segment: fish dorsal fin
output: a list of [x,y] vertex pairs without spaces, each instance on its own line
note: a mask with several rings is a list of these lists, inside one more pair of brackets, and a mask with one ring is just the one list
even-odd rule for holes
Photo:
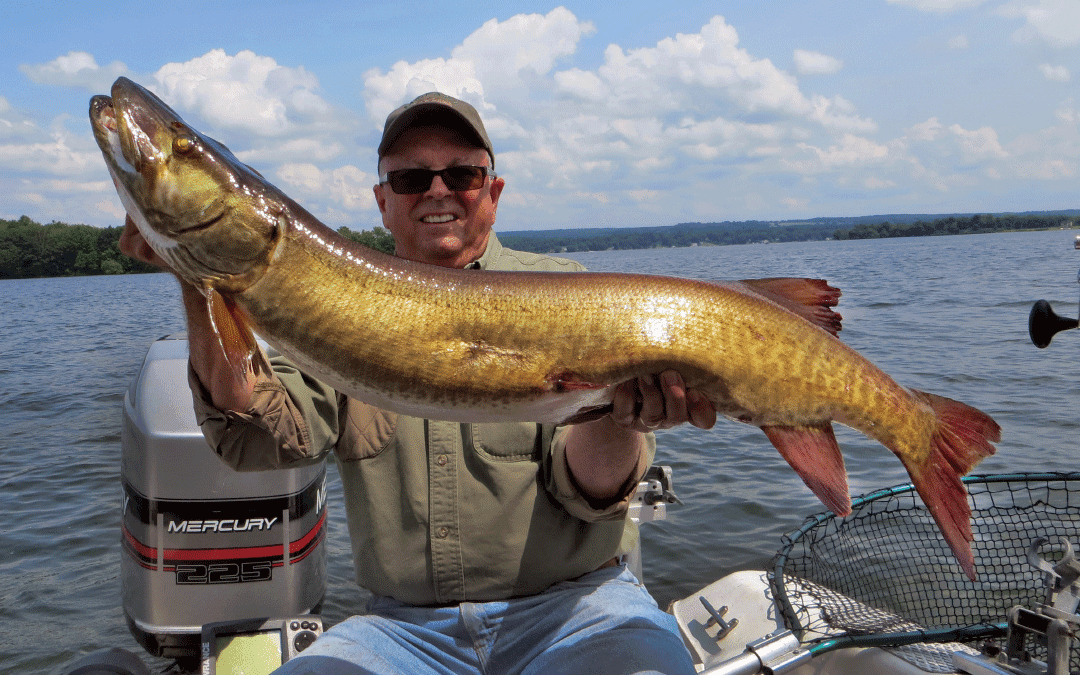
[[851,505],[844,462],[830,423],[819,426],[794,427],[790,426],[763,426],[762,430],[784,458],[820,500],[835,514],[844,516],[850,513]]
[[207,310],[213,330],[230,368],[240,383],[247,383],[250,377],[269,373],[269,366],[266,362],[249,325],[234,302],[206,284],[201,290],[206,300]]
[[830,286],[825,280],[817,279],[780,277],[780,278],[746,279],[739,282],[754,292],[801,316],[835,336],[842,330],[842,316],[830,308],[837,306],[841,293],[840,289]]

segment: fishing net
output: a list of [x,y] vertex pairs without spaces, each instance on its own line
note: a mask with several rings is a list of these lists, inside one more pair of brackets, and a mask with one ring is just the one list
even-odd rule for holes
[[[785,536],[771,566],[770,581],[777,606],[787,625],[806,644],[852,639],[851,645],[874,646],[911,642],[913,636],[964,629],[964,640],[976,642],[992,634],[1002,634],[1007,611],[1018,604],[1029,609],[1048,600],[1044,573],[1028,563],[1028,549],[1039,536],[1050,541],[1038,550],[1043,559],[1056,564],[1063,556],[1062,536],[1080,550],[1080,472],[976,476],[965,478],[971,507],[977,580],[972,582],[964,575],[930,515],[910,484],[882,490],[854,500],[852,513],[843,519],[829,513],[809,518],[800,529]],[[895,653],[928,672],[953,672],[951,652],[959,649],[974,652],[970,646],[921,644],[900,647]],[[1026,647],[1035,658],[1046,660],[1045,647],[1034,640]],[[1070,656],[1070,672],[1080,673],[1080,650],[1075,645]]]

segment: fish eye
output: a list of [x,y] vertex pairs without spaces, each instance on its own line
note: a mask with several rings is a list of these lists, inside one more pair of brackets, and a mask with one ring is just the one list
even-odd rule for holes
[[191,137],[184,135],[180,135],[175,138],[173,144],[174,151],[181,154],[185,154],[193,149],[195,144]]

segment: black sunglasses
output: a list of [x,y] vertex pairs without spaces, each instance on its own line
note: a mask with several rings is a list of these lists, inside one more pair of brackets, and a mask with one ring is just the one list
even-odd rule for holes
[[[489,172],[486,167],[472,166],[451,166],[438,171],[427,169],[415,168],[390,171],[380,176],[380,183],[388,183],[394,193],[403,195],[424,193],[429,189],[435,176],[439,176],[448,189],[452,191],[466,191],[479,189],[484,185]],[[494,178],[495,174],[491,171],[490,175]]]

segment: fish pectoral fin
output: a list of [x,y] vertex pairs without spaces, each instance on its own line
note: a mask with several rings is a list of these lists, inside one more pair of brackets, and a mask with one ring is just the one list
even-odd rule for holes
[[613,409],[613,404],[608,404],[581,409],[571,417],[560,424],[566,425],[578,424],[597,420],[611,413]]
[[842,294],[839,288],[830,286],[825,280],[817,279],[780,277],[780,278],[747,279],[740,282],[759,295],[773,301],[792,312],[806,319],[835,336],[842,330],[842,316],[830,308],[837,305]]
[[974,560],[970,545],[973,536],[970,523],[970,509],[967,492],[961,480],[979,461],[995,452],[992,442],[1000,441],[1000,427],[992,418],[981,411],[958,401],[912,389],[914,395],[933,409],[939,424],[931,439],[929,452],[921,462],[915,463],[902,453],[894,451],[904,464],[917,491],[936,522],[954,555],[969,578],[975,580]]
[[784,458],[825,506],[837,515],[844,516],[851,512],[851,504],[844,463],[831,424],[827,422],[820,426],[762,426],[762,430]]
[[202,289],[213,330],[229,366],[239,382],[246,383],[250,377],[263,373],[268,374],[270,369],[250,327],[234,302],[211,287],[207,286]]
[[550,373],[545,377],[545,386],[548,391],[563,392],[586,390],[599,389],[609,386],[604,384],[593,382],[570,370],[563,370]]

